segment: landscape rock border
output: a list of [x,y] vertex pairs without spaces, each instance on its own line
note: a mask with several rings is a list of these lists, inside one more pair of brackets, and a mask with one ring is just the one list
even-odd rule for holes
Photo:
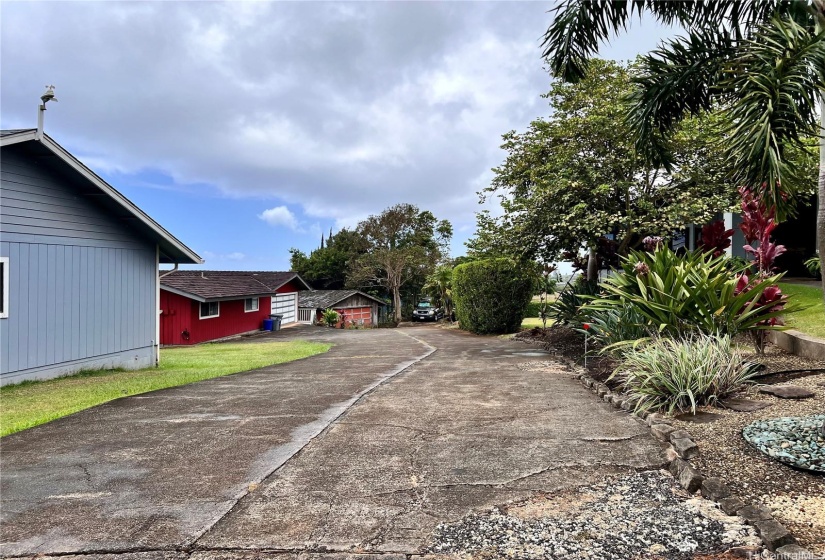
[[[689,462],[699,454],[699,448],[686,430],[674,428],[671,424],[673,420],[657,413],[651,413],[635,410],[629,397],[612,391],[607,385],[591,377],[586,370],[570,359],[556,354],[556,358],[565,363],[581,382],[601,399],[617,408],[625,411],[646,424],[655,438],[668,445],[665,455],[669,471],[683,488],[691,494],[698,492],[706,499],[716,502],[725,514],[739,516],[755,528],[766,548],[780,560],[823,560],[816,555],[799,545],[789,530],[773,518],[770,510],[766,507],[746,504],[741,498],[732,495],[730,488],[719,478],[705,476]],[[528,343],[546,347],[545,343],[519,339]]]

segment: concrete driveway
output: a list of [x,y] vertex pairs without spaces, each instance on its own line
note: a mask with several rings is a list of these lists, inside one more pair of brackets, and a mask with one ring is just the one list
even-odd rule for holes
[[335,345],[329,353],[299,361],[112,402],[2,439],[2,530],[0,552],[4,557],[58,554],[118,554],[140,558],[240,558],[252,553],[287,558],[357,558],[359,552],[389,559],[420,553],[437,523],[458,519],[470,511],[545,492],[573,487],[608,474],[659,466],[661,450],[642,423],[596,399],[548,355],[518,342],[430,327],[410,329],[349,331],[313,328],[283,330],[273,336],[332,341]]

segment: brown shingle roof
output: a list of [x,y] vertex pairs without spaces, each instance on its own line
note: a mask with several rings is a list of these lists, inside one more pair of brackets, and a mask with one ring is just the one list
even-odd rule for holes
[[266,295],[273,293],[280,287],[294,279],[308,288],[309,287],[296,272],[240,271],[218,271],[180,270],[168,274],[160,279],[161,286],[175,292],[181,292],[196,299],[207,300]]
[[350,297],[357,294],[373,300],[381,305],[386,305],[386,303],[378,298],[357,290],[314,290],[310,291],[299,291],[298,302],[299,307],[308,308],[324,309],[329,308]]

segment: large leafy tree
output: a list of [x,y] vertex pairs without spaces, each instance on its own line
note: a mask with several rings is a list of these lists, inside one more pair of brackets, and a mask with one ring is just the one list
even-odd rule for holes
[[[825,142],[822,133],[825,128],[825,0],[724,0],[702,1],[656,0],[564,0],[555,10],[555,17],[544,38],[545,55],[555,76],[572,83],[583,80],[602,42],[627,29],[634,16],[646,13],[662,23],[681,26],[686,33],[663,44],[643,58],[642,75],[637,78],[638,90],[631,96],[628,116],[637,153],[654,166],[673,167],[671,133],[683,118],[722,106],[729,123],[721,145],[734,181],[760,190],[763,198],[783,214],[797,191],[803,187],[804,176],[788,157],[788,146],[801,145],[806,137],[820,137],[819,203],[817,241],[820,255],[825,257]],[[821,121],[817,123],[817,104]]]
[[[481,193],[482,197],[498,196],[504,213],[495,219],[488,213],[479,214],[477,236],[469,242],[470,252],[549,262],[578,254],[583,245],[594,255],[600,247],[612,247],[615,252],[626,254],[644,235],[653,234],[668,237],[687,224],[708,222],[715,213],[731,208],[736,198],[736,187],[724,178],[724,163],[711,143],[722,125],[717,115],[707,114],[684,121],[672,139],[674,164],[669,172],[646,161],[636,154],[622,99],[632,93],[635,69],[612,61],[594,60],[577,83],[554,82],[547,96],[552,110],[550,117],[533,121],[524,133],[505,133],[503,148],[508,154],[504,163],[493,170],[495,175],[490,187]],[[587,274],[592,278],[598,270],[591,266]],[[615,243],[606,244],[605,235],[610,235]]]
[[448,243],[452,236],[452,225],[446,220],[438,221],[430,211],[422,211],[412,204],[398,204],[385,210],[380,214],[371,216],[358,224],[356,231],[366,242],[367,251],[351,264],[349,280],[351,284],[366,287],[381,287],[391,294],[396,321],[401,320],[401,290],[407,284],[415,280],[423,285],[425,278],[433,271],[440,260],[446,255]]
[[298,272],[314,289],[340,289],[345,287],[349,266],[356,261],[358,257],[365,253],[367,249],[367,242],[359,233],[353,230],[344,229],[329,236],[325,244],[313,251],[309,255],[295,248],[290,249],[290,256],[291,270]]

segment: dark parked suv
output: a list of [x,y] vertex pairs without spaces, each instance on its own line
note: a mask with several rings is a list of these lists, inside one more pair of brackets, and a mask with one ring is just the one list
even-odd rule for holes
[[414,321],[438,321],[444,317],[445,313],[443,308],[434,306],[431,301],[423,300],[416,305],[412,316]]

